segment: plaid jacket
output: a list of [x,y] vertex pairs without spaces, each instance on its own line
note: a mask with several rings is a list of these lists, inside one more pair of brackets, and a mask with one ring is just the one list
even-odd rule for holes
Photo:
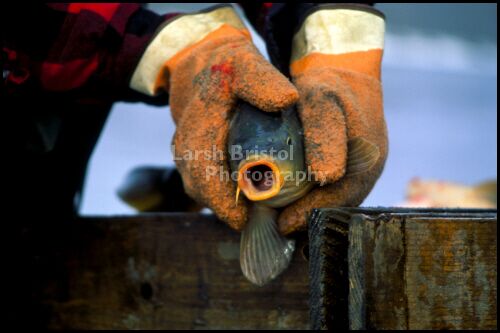
[[2,10],[2,60],[3,74],[7,91],[24,90],[40,90],[48,92],[71,92],[80,95],[117,100],[134,98],[133,93],[128,87],[130,76],[158,25],[173,15],[160,16],[135,4],[107,4],[74,3],[70,4],[23,5],[12,4]]
[[[7,91],[23,91],[28,93],[33,89],[48,92],[62,92],[75,94],[79,96],[105,99],[110,101],[119,100],[138,100],[154,104],[164,104],[168,100],[164,97],[148,97],[133,91],[129,87],[130,78],[145,49],[159,25],[177,14],[158,15],[136,4],[105,3],[37,4],[27,5],[16,3],[3,8],[1,16],[1,58],[0,62],[3,72],[3,84]],[[248,18],[265,39],[273,62],[286,74],[288,68],[288,62],[292,36],[300,18],[313,4],[277,4],[252,2],[242,4]]]

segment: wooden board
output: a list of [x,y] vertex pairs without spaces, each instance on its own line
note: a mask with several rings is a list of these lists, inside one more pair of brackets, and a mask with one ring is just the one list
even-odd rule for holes
[[50,329],[267,329],[304,329],[309,327],[308,290],[308,266],[300,251],[296,251],[292,264],[284,274],[267,286],[259,287],[250,284],[242,275],[239,265],[239,234],[231,230],[212,216],[184,213],[180,214],[155,214],[132,217],[84,218],[77,221],[72,233],[73,240],[62,252],[61,267],[45,287],[43,301],[48,316],[47,324]]
[[322,209],[315,212],[310,222],[309,234],[310,242],[311,312],[311,324],[313,328],[386,329],[496,329],[496,322],[497,262],[496,211],[478,210],[473,211],[459,210],[351,209]]

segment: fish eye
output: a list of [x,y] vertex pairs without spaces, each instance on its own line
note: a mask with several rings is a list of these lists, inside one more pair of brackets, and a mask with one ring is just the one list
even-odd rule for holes
[[291,137],[287,137],[286,142],[287,145],[291,145],[292,144],[292,140]]

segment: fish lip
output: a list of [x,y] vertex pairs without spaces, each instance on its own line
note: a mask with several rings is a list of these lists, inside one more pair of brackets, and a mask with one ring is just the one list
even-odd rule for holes
[[[280,191],[284,184],[284,180],[277,165],[273,159],[264,155],[254,155],[249,157],[245,160],[241,161],[238,170],[238,186],[249,200],[254,201],[262,201],[276,196]],[[256,189],[252,182],[245,175],[246,171],[253,167],[257,166],[260,165],[264,165],[270,168],[273,174],[273,183],[271,188],[264,191]]]

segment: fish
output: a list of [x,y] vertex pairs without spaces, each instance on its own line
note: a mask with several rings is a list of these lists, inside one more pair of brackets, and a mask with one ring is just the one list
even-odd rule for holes
[[409,182],[406,197],[406,201],[399,205],[405,207],[436,208],[497,208],[497,179],[490,180],[471,186],[446,181],[432,180],[423,180],[418,178],[414,178]]
[[184,191],[181,176],[176,168],[171,166],[138,166],[129,171],[119,186],[116,191],[117,196],[125,203],[140,212],[162,212],[185,211],[198,211],[203,208],[189,197]]
[[[318,184],[308,171],[305,160],[303,129],[295,106],[278,112],[265,112],[241,100],[236,106],[230,124],[227,143],[230,169],[236,174],[236,206],[241,192],[249,203],[247,223],[241,233],[240,248],[240,264],[243,275],[255,285],[262,286],[273,280],[285,270],[291,261],[295,247],[295,241],[284,236],[278,231],[277,220],[280,209],[289,205],[305,195]],[[370,170],[381,154],[377,146],[362,138],[354,138],[347,143],[349,148],[346,177]]]
[[[259,286],[263,286],[273,280],[287,268],[292,258],[295,248],[295,240],[281,235],[278,229],[277,222],[280,210],[306,195],[313,188],[320,185],[310,174],[305,162],[303,131],[295,106],[278,112],[264,112],[247,103],[240,101],[235,108],[231,118],[227,142],[227,150],[230,169],[237,173],[235,205],[239,203],[240,195],[250,202],[247,222],[241,234],[240,247],[240,264],[243,275],[251,282]],[[130,206],[141,212],[201,211],[204,207],[199,205],[184,192],[180,174],[174,167],[140,166],[131,170],[126,176],[116,192],[119,198]],[[376,162],[381,154],[376,145],[362,138],[353,138],[348,141],[348,154],[345,177],[347,177],[368,171]]]

